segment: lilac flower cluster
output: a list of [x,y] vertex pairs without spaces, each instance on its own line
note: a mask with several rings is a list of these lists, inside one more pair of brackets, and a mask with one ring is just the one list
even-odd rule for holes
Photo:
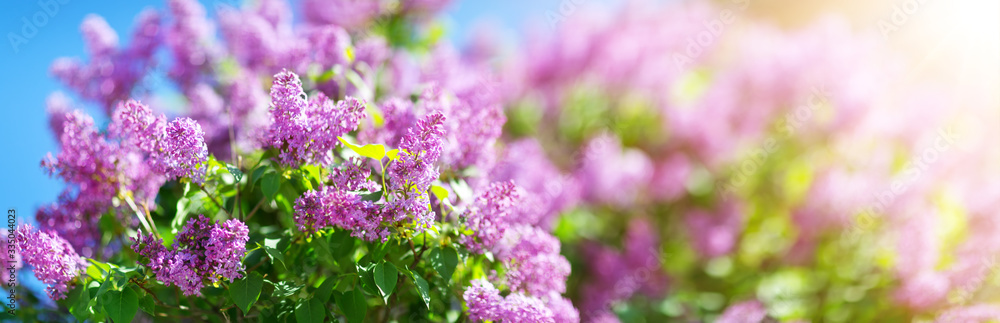
[[384,187],[369,179],[371,171],[361,160],[352,158],[331,172],[330,180],[331,185],[307,192],[295,202],[296,222],[301,231],[314,232],[330,227],[337,227],[353,231],[352,235],[371,241],[379,240],[386,241],[390,233],[389,228],[400,222],[414,223],[418,229],[428,228],[434,220],[434,214],[428,209],[430,184],[438,175],[435,163],[441,152],[442,122],[445,118],[440,114],[432,114],[420,119],[402,140],[398,159],[394,160],[385,173],[388,184],[382,198],[385,202],[363,200],[357,192],[363,190],[373,194]]
[[43,283],[47,284],[46,291],[50,298],[57,300],[63,298],[68,290],[68,284],[86,268],[86,263],[68,242],[52,231],[37,231],[29,224],[23,224],[15,231],[17,251],[23,261],[34,268],[35,277]]
[[643,294],[650,297],[660,297],[667,289],[667,278],[662,271],[659,252],[659,239],[648,221],[643,219],[634,219],[629,224],[622,252],[597,244],[585,245],[584,249],[590,259],[589,270],[591,279],[581,287],[582,304],[581,308],[586,309],[584,320],[590,321],[608,315],[614,316],[610,311],[610,306],[616,302],[626,300],[636,294]]
[[249,239],[247,226],[239,220],[231,219],[221,223],[214,223],[202,214],[185,224],[181,232],[176,236],[171,250],[165,247],[161,239],[157,239],[150,235],[144,235],[140,232],[133,240],[132,250],[149,260],[146,264],[162,283],[179,287],[186,296],[198,295],[206,280],[212,283],[216,283],[223,279],[230,281],[241,278],[245,269],[242,259],[246,252],[246,244]]
[[466,229],[472,231],[472,235],[463,235],[460,241],[471,252],[481,253],[492,248],[504,235],[511,213],[516,212],[516,203],[521,202],[522,194],[512,181],[493,183],[481,194],[475,200],[460,217]]
[[83,98],[94,101],[102,105],[106,112],[110,112],[118,101],[128,99],[133,88],[153,65],[153,54],[159,44],[160,28],[160,17],[158,13],[150,10],[139,14],[136,24],[137,28],[128,48],[118,48],[118,36],[102,17],[93,15],[87,16],[81,27],[90,57],[90,63],[83,63],[76,59],[66,58],[57,59],[51,66],[51,72],[55,77],[80,94]]
[[349,97],[335,104],[322,93],[317,94],[313,99],[308,101],[302,89],[302,84],[297,74],[285,70],[276,75],[271,90],[272,101],[270,115],[271,123],[263,140],[265,146],[277,148],[279,152],[279,162],[285,165],[295,167],[305,164],[315,164],[328,165],[334,160],[329,151],[341,145],[338,138],[357,128],[360,120],[366,117],[364,101]]
[[507,297],[500,297],[499,292],[492,284],[484,280],[474,282],[466,291],[464,296],[472,319],[523,322],[579,322],[579,314],[569,301],[559,295],[566,291],[566,282],[571,270],[569,262],[560,254],[560,241],[541,228],[519,222],[523,213],[540,212],[531,205],[524,205],[524,192],[510,181],[493,183],[470,204],[460,218],[465,223],[465,230],[472,231],[461,237],[461,243],[472,252],[492,252],[505,269],[504,279],[511,292]]
[[109,132],[121,137],[123,142],[136,147],[149,156],[148,161],[153,170],[171,179],[182,177],[186,177],[198,183],[203,182],[207,168],[208,154],[203,132],[199,124],[188,118],[178,118],[167,124],[163,115],[156,116],[148,107],[134,100],[130,100],[119,105],[113,116],[113,121],[109,128]]
[[62,128],[59,140],[61,150],[55,158],[50,154],[42,161],[42,165],[50,174],[64,180],[68,185],[60,195],[58,203],[40,208],[36,216],[42,230],[59,232],[84,256],[91,256],[96,250],[98,234],[97,222],[101,215],[113,208],[112,201],[121,191],[128,191],[136,201],[150,205],[164,179],[163,175],[153,171],[151,166],[144,160],[142,152],[135,145],[119,140],[117,136],[110,136],[99,132],[91,117],[77,110],[52,117]]
[[469,308],[469,318],[474,321],[494,321],[515,322],[552,323],[556,322],[553,313],[541,300],[518,293],[513,293],[505,297],[501,296],[499,291],[489,282],[484,279],[472,280],[470,287],[465,292],[463,297]]

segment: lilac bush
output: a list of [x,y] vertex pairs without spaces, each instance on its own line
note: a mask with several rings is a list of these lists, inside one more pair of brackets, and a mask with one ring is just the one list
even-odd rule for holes
[[[999,317],[995,291],[1000,227],[996,218],[1000,188],[988,175],[996,174],[994,141],[965,138],[961,148],[984,152],[985,158],[968,158],[948,152],[957,143],[952,127],[968,123],[967,116],[941,109],[956,103],[946,86],[895,86],[902,72],[887,62],[895,57],[884,46],[835,19],[821,20],[808,27],[784,30],[753,20],[690,52],[721,5],[636,1],[615,10],[583,9],[554,25],[551,33],[532,32],[523,45],[502,56],[491,38],[474,39],[466,49],[439,40],[434,18],[449,1],[254,1],[238,7],[221,3],[212,15],[196,0],[169,0],[165,7],[138,13],[130,38],[121,37],[100,16],[86,16],[80,28],[89,57],[56,59],[50,72],[71,94],[55,92],[47,100],[48,123],[60,147],[41,161],[43,170],[66,185],[56,202],[37,209],[34,225],[20,224],[10,242],[17,254],[0,263],[30,271],[47,287],[43,296],[21,286],[17,320],[99,321],[500,322],[642,322],[901,321],[984,322]],[[180,95],[165,99],[157,80],[166,80]]]

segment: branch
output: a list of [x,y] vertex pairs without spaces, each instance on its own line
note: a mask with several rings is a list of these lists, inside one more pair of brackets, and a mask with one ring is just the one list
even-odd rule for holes
[[222,210],[225,211],[229,218],[233,218],[233,215],[227,210],[225,208],[221,203],[221,202],[214,197],[203,185],[199,183],[195,183],[213,202],[215,204]]

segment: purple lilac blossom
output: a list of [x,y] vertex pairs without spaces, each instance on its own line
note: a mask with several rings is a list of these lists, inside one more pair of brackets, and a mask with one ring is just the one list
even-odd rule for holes
[[301,82],[296,74],[288,71],[284,71],[276,75],[271,92],[270,124],[264,139],[264,145],[280,149],[278,159],[283,165],[296,167],[303,164],[315,164],[327,165],[333,161],[329,151],[341,145],[338,137],[356,129],[361,119],[365,118],[365,102],[351,97],[335,103],[320,92],[311,101],[307,101]]
[[491,249],[503,236],[509,221],[507,217],[516,210],[517,205],[524,193],[511,181],[495,182],[489,185],[461,215],[460,220],[464,224],[465,228],[472,231],[472,235],[463,235],[460,241],[470,252],[481,253]]
[[18,252],[26,264],[32,266],[36,277],[43,283],[47,285],[46,292],[51,299],[56,300],[64,298],[68,288],[68,284],[86,268],[83,258],[79,256],[70,244],[63,238],[51,231],[44,232],[35,230],[30,224],[22,224],[16,231],[16,244]]
[[84,63],[74,58],[60,58],[53,62],[50,71],[56,78],[75,91],[83,98],[99,103],[107,114],[111,112],[117,102],[128,98],[134,87],[143,77],[153,64],[153,53],[157,42],[151,40],[157,38],[159,18],[157,13],[149,11],[139,16],[138,24],[140,27],[133,36],[131,47],[123,48],[118,46],[118,36],[101,17],[94,15],[87,16],[81,26],[91,58],[89,63]]
[[165,248],[161,239],[157,239],[150,235],[143,235],[141,231],[133,240],[132,249],[149,261],[144,265],[151,270],[162,283],[179,287],[186,296],[198,295],[206,280],[215,283],[223,279],[230,281],[243,277],[244,266],[241,261],[246,252],[246,244],[249,239],[247,226],[239,220],[231,219],[220,224],[215,223],[200,214],[186,223],[175,239],[172,248]]

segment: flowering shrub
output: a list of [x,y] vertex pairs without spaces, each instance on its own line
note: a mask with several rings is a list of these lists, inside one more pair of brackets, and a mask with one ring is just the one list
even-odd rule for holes
[[[794,33],[753,24],[692,54],[688,48],[717,8],[695,4],[660,6],[639,1],[616,13],[581,12],[560,22],[551,38],[537,37],[518,54],[496,62],[487,43],[460,52],[438,40],[440,27],[431,19],[448,1],[303,1],[302,20],[293,20],[290,5],[280,0],[261,0],[238,8],[222,5],[212,18],[196,0],[169,0],[167,10],[140,13],[127,46],[100,16],[87,16],[81,27],[90,61],[64,57],[53,63],[51,72],[81,99],[100,107],[102,126],[61,93],[48,99],[49,122],[61,148],[41,161],[44,169],[67,185],[57,202],[36,212],[37,227],[23,223],[15,231],[17,256],[2,263],[32,271],[54,303],[23,290],[19,319],[110,321],[141,320],[351,322],[485,321],[502,322],[708,321],[731,322],[800,321],[983,321],[1000,317],[992,282],[1000,228],[995,220],[999,186],[973,174],[993,174],[988,161],[943,155],[955,140],[948,127],[964,122],[962,115],[940,113],[948,92],[915,99],[889,87],[896,71],[880,63],[887,52],[832,20]],[[184,107],[175,109],[148,85],[161,72],[180,92]]]

